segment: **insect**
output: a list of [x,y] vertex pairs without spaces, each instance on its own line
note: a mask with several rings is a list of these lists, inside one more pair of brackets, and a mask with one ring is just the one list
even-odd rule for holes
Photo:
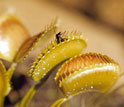
[[72,58],[63,64],[58,71],[56,75],[55,80],[59,88],[61,89],[65,96],[65,98],[60,99],[54,103],[51,107],[58,107],[64,102],[70,99],[74,96],[80,93],[88,92],[92,91],[99,92],[105,92],[108,90],[115,84],[119,77],[121,73],[120,67],[115,61],[108,57],[108,56],[95,53],[87,53],[76,57]]
[[61,43],[59,42],[64,42],[64,39],[60,36],[62,35],[60,31],[59,33],[56,34],[57,44]]
[[61,32],[57,33],[59,34],[56,34],[57,43],[60,43],[60,38]]

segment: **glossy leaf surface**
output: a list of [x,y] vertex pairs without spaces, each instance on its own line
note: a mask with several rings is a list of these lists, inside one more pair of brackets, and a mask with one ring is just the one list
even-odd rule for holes
[[20,47],[24,42],[26,40],[30,37],[30,36],[27,30],[19,20],[15,17],[14,16],[5,14],[5,15],[0,16],[0,58],[1,58],[8,61],[12,62],[16,54]]
[[68,34],[65,33],[61,35],[62,42],[61,40],[60,43],[57,43],[57,40],[56,40],[43,51],[35,61],[32,66],[29,72],[30,74],[30,75],[34,81],[38,81],[46,76],[50,70],[58,64],[66,59],[67,59],[81,53],[86,47],[86,43],[84,39],[82,38],[81,34],[79,34],[75,32],[74,33]]
[[89,54],[84,54],[80,56],[75,57],[71,59],[62,65],[62,66],[59,70],[57,74],[55,79],[57,84],[58,84],[60,89],[62,90],[66,97],[67,96],[72,96],[82,92],[87,92],[91,91],[100,92],[104,92],[110,89],[115,83],[118,79],[121,73],[120,66],[114,61],[110,58],[105,55],[98,54],[94,53],[87,53]]

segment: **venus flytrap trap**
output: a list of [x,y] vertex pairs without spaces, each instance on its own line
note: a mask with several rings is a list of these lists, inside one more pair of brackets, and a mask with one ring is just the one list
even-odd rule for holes
[[57,32],[59,25],[59,21],[57,17],[55,20],[53,20],[51,24],[46,27],[45,28],[42,32],[30,38],[22,44],[21,48],[20,49],[17,53],[16,58],[15,56],[14,62],[15,62],[19,63],[24,61],[26,59],[30,52],[40,47],[43,47],[44,45],[45,48],[54,40],[56,32]]
[[[86,43],[81,34],[76,32],[73,32],[69,34],[67,33],[63,33],[61,36],[61,38],[59,44],[57,41],[59,40],[55,39],[53,43],[52,43],[43,51],[41,53],[35,61],[32,66],[29,72],[29,74],[34,81],[39,81],[47,75],[51,69],[61,62],[69,58],[81,53],[86,47]],[[61,41],[62,38],[63,41]]]
[[78,94],[93,91],[102,93],[108,91],[116,82],[121,74],[120,66],[114,61],[110,58],[104,55],[93,53],[89,53],[87,54],[83,54],[79,56],[72,58],[68,61],[63,64],[58,71],[56,75],[55,80],[58,86],[62,91],[64,93],[65,97],[56,101],[51,107],[61,107],[59,106],[68,100],[69,100],[74,96]]
[[13,61],[15,57],[17,52],[21,46],[24,42],[25,41],[29,38],[30,38],[30,35],[27,30],[24,26],[16,17],[9,14],[3,14],[5,15],[1,15],[0,18],[0,58],[1,58],[10,62],[14,62]]
[[[41,86],[38,85],[40,84],[48,77],[51,70],[53,68],[58,64],[63,61],[69,58],[81,53],[86,47],[86,43],[81,34],[81,33],[76,32],[68,33],[64,32],[66,33],[59,33],[59,35],[57,34],[59,37],[54,40],[44,51],[42,51],[38,58],[37,57],[31,68],[29,72],[30,75],[34,81],[39,81],[41,82],[37,84],[30,89],[24,97],[21,102],[16,105],[16,107],[20,107],[27,106],[31,98],[35,94],[36,90]],[[38,88],[35,87],[39,86]]]
[[[18,62],[19,63],[24,61],[31,51],[35,50],[36,49],[40,46],[41,48],[41,46],[45,46],[46,49],[47,47],[47,46],[51,44],[55,39],[55,35],[59,26],[59,21],[57,17],[49,26],[45,27],[45,29],[39,34],[31,38],[24,43],[20,49],[20,50],[17,54],[16,59],[15,57],[15,62]],[[36,91],[45,81],[43,78],[40,82],[30,88],[28,92],[26,94],[21,101],[22,102],[18,102],[16,105],[16,107],[20,107],[27,106],[30,101],[36,92]],[[40,58],[38,57],[34,63],[37,63],[37,60]],[[41,54],[43,50],[44,51],[42,48],[41,52]],[[32,65],[33,67],[35,66],[33,65]],[[31,68],[32,70],[32,67]]]
[[[26,59],[30,52],[38,48],[39,47],[44,46],[46,47],[54,40],[55,36],[54,36],[56,33],[59,25],[59,21],[57,17],[49,26],[45,27],[45,29],[39,34],[35,36],[31,37],[29,35],[27,31],[23,25],[17,19],[17,18],[11,15],[4,15],[0,17],[0,25],[1,35],[0,42],[2,47],[0,47],[0,58],[1,58],[8,61],[12,62],[12,64],[8,70],[7,74],[5,75],[8,75],[8,81],[10,81],[16,67],[19,63],[24,61]],[[38,83],[35,87],[35,89],[38,85],[39,87]],[[6,46],[4,43],[4,41],[7,44]],[[4,52],[7,48],[8,50],[5,52]],[[5,37],[6,35],[6,39]],[[7,47],[4,47],[5,46]],[[41,85],[41,82],[40,83]]]
[[[3,107],[4,97],[9,93],[10,89],[10,81],[15,69],[18,64],[23,62],[27,58],[31,52],[35,52],[36,49],[40,47],[41,52],[37,57],[32,64],[29,71],[26,71],[32,79],[37,82],[36,85],[33,85],[20,101],[14,106],[19,107],[27,107],[33,97],[37,91],[47,79],[52,72],[51,70],[57,65],[62,62],[68,59],[60,68],[56,74],[55,81],[57,85],[64,94],[64,98],[59,99],[50,106],[53,107],[59,107],[65,102],[69,100],[76,95],[87,92],[95,92],[104,93],[108,91],[116,82],[121,75],[120,66],[112,59],[105,55],[94,53],[90,53],[82,54],[82,51],[86,48],[87,44],[83,37],[81,33],[75,31],[70,33],[65,32],[63,33],[59,32],[58,34],[57,31],[59,26],[59,22],[58,17],[48,26],[40,33],[32,37],[30,35],[26,29],[18,19],[11,15],[3,15],[0,19],[0,58],[12,62],[12,64],[7,72],[4,66],[0,61],[0,107]],[[96,105],[97,107],[101,102]],[[105,97],[109,95],[105,94]]]
[[29,37],[30,39],[30,35],[25,27],[20,21],[20,20],[15,17],[15,16],[8,14],[3,14],[5,15],[1,15],[0,18],[0,58],[1,58],[10,62],[12,62],[12,64],[7,73],[9,79],[10,81],[13,74],[17,64],[15,63],[13,63],[17,52],[25,40],[26,41]]

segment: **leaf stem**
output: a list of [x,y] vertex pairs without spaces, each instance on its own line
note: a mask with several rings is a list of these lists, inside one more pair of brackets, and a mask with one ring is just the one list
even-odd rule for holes
[[21,101],[16,104],[15,107],[28,107],[29,104],[31,100],[39,88],[43,85],[44,81],[43,80],[41,81],[30,88],[26,94],[24,96]]
[[16,63],[12,63],[12,64],[8,70],[7,73],[9,81],[10,81],[16,68],[17,64]]
[[59,107],[65,102],[69,100],[69,98],[63,98],[59,99],[53,103],[50,107]]
[[4,97],[2,96],[0,96],[0,107],[3,107],[4,105]]

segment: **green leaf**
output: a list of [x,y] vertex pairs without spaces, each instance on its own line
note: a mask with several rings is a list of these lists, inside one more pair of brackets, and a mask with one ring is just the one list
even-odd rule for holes
[[5,67],[1,61],[0,62],[0,107],[4,106],[3,105],[4,98],[9,92],[11,88],[10,87],[10,82],[6,73],[7,73]]

